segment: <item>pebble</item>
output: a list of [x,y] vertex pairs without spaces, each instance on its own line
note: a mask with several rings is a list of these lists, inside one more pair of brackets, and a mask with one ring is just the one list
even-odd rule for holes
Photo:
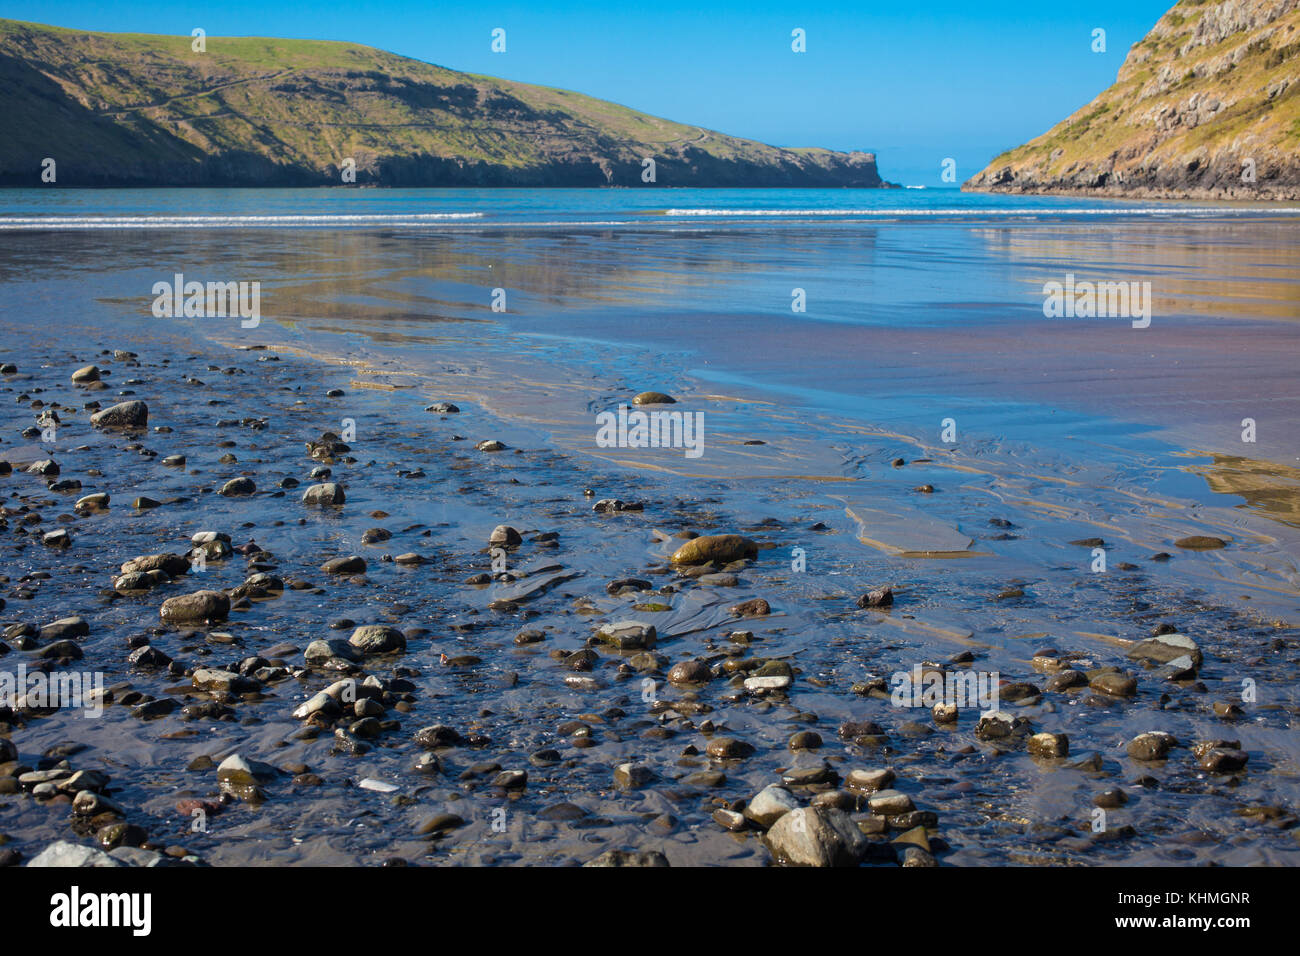
[[616,766],[613,776],[614,787],[623,790],[633,790],[643,788],[655,778],[649,767],[629,762]]
[[856,769],[849,772],[845,778],[844,785],[850,790],[869,792],[885,790],[895,779],[894,771],[887,769]]
[[752,755],[756,751],[753,746],[739,739],[730,737],[719,737],[709,741],[706,750],[709,756],[719,760],[734,759],[743,759]]
[[781,816],[765,835],[764,841],[778,865],[825,867],[843,867],[858,865],[866,855],[869,845],[867,838],[857,827],[847,813],[830,807],[797,808]]
[[218,492],[223,497],[244,497],[253,495],[256,490],[255,482],[246,477],[237,477],[226,482]]
[[676,399],[666,393],[654,391],[647,391],[637,394],[633,399],[633,404],[637,405],[660,404],[676,404]]
[[304,492],[301,500],[304,504],[324,507],[339,506],[345,503],[346,497],[343,485],[333,482],[310,485]]
[[773,784],[763,788],[749,801],[744,811],[744,816],[760,827],[765,829],[770,827],[785,814],[800,807],[797,799],[785,788]]
[[671,558],[672,564],[695,565],[705,564],[712,561],[724,564],[744,558],[757,556],[758,544],[751,539],[735,534],[710,535],[693,538],[678,548]]
[[670,682],[677,684],[687,683],[691,684],[708,683],[712,678],[712,673],[705,662],[698,660],[691,660],[678,663],[669,670],[667,677]]
[[1172,748],[1178,746],[1178,742],[1172,735],[1162,732],[1148,732],[1135,737],[1127,746],[1127,753],[1131,758],[1141,761],[1154,761],[1164,759]]
[[910,812],[916,808],[910,796],[893,789],[885,789],[874,792],[867,800],[868,807],[872,813],[889,816]]
[[232,606],[229,597],[220,591],[202,590],[188,594],[170,598],[164,601],[160,609],[160,616],[163,621],[170,624],[197,624],[225,621]]
[[887,607],[892,606],[894,599],[893,590],[889,587],[884,587],[867,592],[857,599],[857,607],[862,608]]
[[1042,733],[1037,733],[1028,738],[1027,745],[1028,751],[1031,755],[1052,758],[1063,758],[1069,756],[1069,745],[1066,734]]
[[363,655],[397,653],[406,651],[406,639],[402,632],[394,628],[381,625],[364,625],[355,629],[349,640],[349,644]]
[[141,429],[147,425],[149,411],[147,406],[143,401],[133,400],[113,405],[91,415],[90,422],[92,426],[103,428]]

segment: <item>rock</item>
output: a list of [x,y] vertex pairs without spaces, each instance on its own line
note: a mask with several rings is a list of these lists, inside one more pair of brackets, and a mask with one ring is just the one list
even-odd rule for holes
[[744,812],[745,817],[764,829],[769,828],[787,813],[800,808],[797,799],[785,788],[772,784],[758,792],[749,802]]
[[824,743],[820,735],[813,731],[806,730],[794,733],[788,741],[787,748],[792,751],[811,750],[820,749]]
[[463,741],[461,735],[452,728],[442,725],[435,725],[423,728],[416,732],[414,739],[416,744],[427,750],[432,750],[447,747],[459,746]]
[[489,545],[496,547],[517,547],[522,544],[522,536],[515,528],[505,525],[498,525],[491,533],[489,537]]
[[1033,735],[1028,739],[1027,746],[1028,751],[1031,755],[1043,757],[1056,758],[1068,757],[1069,751],[1068,737],[1064,734],[1039,733]]
[[1169,734],[1162,732],[1148,732],[1135,737],[1127,746],[1127,753],[1133,759],[1143,761],[1153,761],[1165,759],[1170,749],[1178,745],[1176,738]]
[[936,859],[924,849],[918,846],[906,846],[903,851],[901,866],[906,868],[923,867],[935,867],[939,865]]
[[105,493],[94,493],[78,499],[73,508],[79,513],[93,513],[107,510],[110,502],[110,496]]
[[851,720],[843,722],[838,730],[839,736],[845,739],[852,740],[865,737],[885,736],[885,731],[880,725],[872,721],[855,721]]
[[635,790],[645,786],[654,779],[654,775],[648,766],[628,762],[616,766],[613,777],[614,787],[623,790]]
[[[79,770],[70,777],[60,781],[56,786],[60,793],[71,793],[75,796],[85,792],[98,793],[108,786],[108,774],[102,774],[97,770]],[[73,800],[74,808],[77,801]]]
[[844,785],[847,789],[862,792],[872,792],[884,790],[896,779],[893,771],[888,769],[877,769],[873,770],[857,769],[849,772],[845,779]]
[[492,786],[498,788],[506,790],[520,790],[526,787],[528,776],[527,772],[522,770],[503,770],[492,780]]
[[355,662],[361,661],[364,655],[350,643],[341,639],[318,639],[311,642],[304,651],[304,659],[310,665],[316,665],[323,664],[334,658],[339,658],[346,661]]
[[1083,686],[1089,683],[1087,675],[1080,671],[1070,668],[1066,668],[1049,677],[1045,686],[1048,691],[1059,693],[1071,688]]
[[1228,542],[1217,537],[1200,535],[1194,535],[1181,538],[1174,542],[1176,546],[1184,549],[1195,550],[1208,550],[1225,548]]
[[633,405],[666,404],[676,404],[676,399],[665,393],[653,391],[648,391],[637,394],[633,399]]
[[1095,795],[1092,802],[1095,806],[1107,809],[1112,809],[1120,807],[1127,803],[1127,795],[1121,788],[1112,788]]
[[729,612],[732,616],[742,617],[763,616],[770,614],[770,605],[764,598],[755,598],[730,607]]
[[321,691],[311,697],[292,712],[294,719],[305,720],[319,713],[326,717],[331,718],[338,716],[342,709],[338,701],[326,691]]
[[211,668],[197,668],[192,675],[193,686],[201,690],[237,693],[252,692],[259,689],[258,683],[254,680],[231,671]]
[[99,368],[94,365],[89,365],[76,370],[72,375],[70,380],[74,383],[84,383],[97,382],[101,380],[101,373]]
[[439,813],[421,823],[416,829],[416,834],[423,836],[436,836],[462,826],[466,823],[463,818],[453,813]]
[[757,543],[748,538],[733,534],[701,536],[687,541],[673,554],[671,560],[673,564],[694,565],[703,564],[713,561],[723,564],[744,558],[756,557],[758,548]]
[[956,704],[948,703],[936,703],[931,709],[932,719],[939,724],[946,724],[958,722],[959,717],[959,710]]
[[506,449],[508,447],[505,444],[497,440],[484,440],[477,443],[475,447],[477,450],[485,452],[498,452]]
[[712,674],[707,664],[700,660],[690,660],[678,663],[669,670],[667,677],[669,681],[676,684],[687,683],[708,683],[712,678]]
[[223,497],[241,497],[253,495],[256,491],[256,487],[253,481],[246,477],[237,477],[226,482],[218,492]]
[[745,690],[757,694],[786,690],[792,685],[793,679],[790,675],[772,675],[768,676],[758,676],[746,678],[743,684]]
[[221,789],[250,802],[259,802],[262,798],[260,786],[271,781],[276,776],[276,770],[269,765],[258,761],[249,761],[237,753],[229,756],[217,767],[217,777]]
[[1134,660],[1140,660],[1160,664],[1170,663],[1180,657],[1186,656],[1190,657],[1194,666],[1199,667],[1203,664],[1203,656],[1197,644],[1191,639],[1184,635],[1176,633],[1164,633],[1136,643],[1127,651],[1127,657]]
[[100,828],[96,833],[96,841],[105,849],[112,850],[122,846],[131,847],[140,847],[147,839],[147,834],[144,829],[136,825],[119,821]]
[[651,582],[643,579],[626,578],[612,580],[606,584],[605,589],[608,594],[616,596],[625,591],[647,591],[652,590],[653,586]]
[[885,789],[874,792],[867,800],[869,810],[874,814],[892,816],[913,811],[915,807],[911,797],[894,789]]
[[1174,682],[1191,680],[1195,678],[1197,673],[1197,666],[1191,656],[1183,655],[1172,660],[1168,663],[1153,670],[1155,676]]
[[1138,687],[1138,682],[1136,678],[1121,673],[1107,672],[1098,675],[1091,680],[1089,685],[1092,689],[1104,694],[1116,697],[1132,697],[1136,695]]
[[394,628],[380,625],[366,625],[356,628],[349,640],[350,645],[365,655],[401,652],[406,651],[406,639],[402,632]]
[[146,427],[148,419],[148,406],[142,401],[135,400],[115,404],[90,416],[91,426],[105,428],[121,428],[140,429]]
[[705,749],[708,755],[716,759],[743,759],[752,755],[756,751],[753,746],[736,738],[726,737],[719,737],[710,741]]
[[1240,749],[1240,740],[1210,740],[1197,743],[1193,748],[1193,752],[1202,768],[1212,773],[1232,773],[1244,769],[1249,756]]
[[100,849],[64,841],[58,841],[48,846],[26,864],[29,867],[58,867],[63,868],[104,867],[120,867],[125,865]]
[[53,548],[64,549],[70,547],[72,543],[72,537],[66,529],[58,529],[53,531],[45,533],[42,537],[42,542],[44,546]]
[[711,818],[726,830],[736,832],[746,829],[747,823],[745,816],[738,812],[723,808],[719,808],[714,810]]
[[425,407],[425,411],[437,414],[454,414],[460,411],[459,407],[451,403],[443,402],[441,403],[435,403]]
[[138,556],[122,564],[120,570],[123,575],[138,573],[145,573],[157,570],[162,571],[170,577],[175,577],[188,573],[192,567],[189,560],[183,556],[172,553]]
[[607,850],[596,858],[584,864],[584,867],[668,867],[669,863],[664,854],[658,851],[643,851]]
[[89,635],[89,625],[80,615],[59,619],[40,628],[39,637],[42,642],[51,642],[78,638]]
[[331,574],[357,574],[364,573],[367,567],[366,562],[359,556],[353,555],[351,556],[334,558],[326,562],[321,566],[321,570]]
[[893,592],[890,586],[870,591],[860,597],[857,602],[858,608],[886,607],[893,606]]
[[1028,733],[1030,729],[1029,721],[1022,717],[1017,717],[1002,711],[991,711],[980,716],[975,729],[975,736],[981,739],[999,739],[1022,733]]
[[343,485],[333,482],[310,485],[304,493],[301,500],[304,504],[324,507],[329,506],[341,506],[346,500]]
[[655,626],[630,620],[610,623],[602,626],[597,630],[596,637],[602,642],[621,649],[639,649],[651,646],[655,643],[657,636]]
[[863,859],[869,847],[868,840],[844,811],[826,807],[792,809],[780,817],[764,836],[764,841],[779,865],[827,867],[856,865]]
[[169,598],[163,602],[160,611],[161,620],[170,624],[191,624],[220,622],[226,620],[231,606],[229,597],[222,592],[213,590],[201,590],[188,594]]

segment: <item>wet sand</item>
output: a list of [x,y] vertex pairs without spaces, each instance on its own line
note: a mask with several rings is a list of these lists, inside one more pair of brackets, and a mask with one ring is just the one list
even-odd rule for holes
[[[105,834],[216,864],[585,864],[612,850],[662,855],[672,865],[764,865],[784,859],[759,822],[736,823],[765,786],[785,786],[794,805],[839,809],[867,842],[850,854],[869,865],[1296,863],[1297,480],[1286,321],[1240,315],[1224,348],[1187,315],[1143,330],[985,321],[977,328],[802,325],[784,334],[761,316],[708,311],[707,335],[679,334],[706,313],[635,313],[598,327],[598,312],[566,311],[563,326],[433,303],[428,287],[376,268],[387,239],[304,235],[263,245],[183,239],[187,259],[262,261],[340,246],[313,274],[284,259],[261,327],[152,321],[131,291],[158,270],[130,235],[110,260],[59,274],[34,236],[22,281],[6,290],[0,391],[14,409],[0,452],[14,471],[3,478],[4,667],[99,670],[114,697],[98,719],[71,710],[3,715],[18,757],[0,762],[0,849],[29,859],[57,839],[89,843],[117,818],[78,814],[57,773],[41,791],[27,769],[99,770],[131,831]],[[707,420],[707,453],[594,447],[595,415],[649,388],[667,391]],[[999,674],[1010,733],[994,737],[974,706],[959,708],[956,721],[890,701],[891,676],[917,668]],[[114,587],[136,555],[187,554],[199,531],[224,533],[238,550],[142,591]],[[669,560],[690,534],[747,536],[758,550],[701,572]],[[347,640],[364,624],[396,628],[405,649],[364,655],[305,657],[314,640]],[[206,588],[232,598],[226,620],[175,625],[160,618],[162,602]],[[1185,634],[1203,659],[1175,674],[1128,654],[1158,631]],[[91,427],[87,403],[147,402],[148,428],[128,434]],[[343,677],[377,679],[372,706],[322,705],[317,695]],[[621,620],[656,628],[652,647],[619,649],[596,635]],[[1258,453],[1217,421],[1244,417],[1266,396]],[[322,480],[342,484],[347,500],[335,508],[304,505],[303,491]],[[87,622],[75,654],[42,627],[74,614]],[[1133,740],[1157,730],[1178,740],[1161,760],[1138,759]],[[253,763],[254,781],[220,780],[217,765],[234,753]],[[52,406],[61,419],[54,442],[20,434]],[[351,426],[356,434],[325,461],[306,444]],[[575,273],[537,267],[530,275],[561,297]],[[501,524],[521,533],[494,567],[490,538]],[[1030,732],[1067,736],[1068,756],[1044,755]],[[823,390],[789,375],[820,360],[828,367]],[[634,303],[664,283],[621,273]],[[96,491],[112,495],[107,510],[78,514],[74,503]],[[72,384],[72,372],[94,362],[106,388]],[[356,554],[365,572],[327,573],[322,564]],[[1152,361],[1190,365],[1195,375],[1155,375]],[[860,608],[859,598],[888,586],[893,604]],[[21,466],[52,457],[59,475],[27,474]],[[256,487],[247,497],[217,493],[240,476]],[[941,440],[943,410],[957,418],[959,440]],[[863,368],[859,391],[844,389],[843,368]],[[1219,538],[1223,548],[1179,547],[1191,536]],[[595,511],[601,499],[618,499],[640,510]],[[192,829],[195,799],[208,813],[206,831]],[[67,548],[43,543],[56,528],[69,532]],[[53,337],[32,317],[57,314]],[[452,271],[477,266],[461,247]],[[768,614],[732,611],[761,598]],[[316,698],[321,716],[292,716]]]
[[[19,366],[2,387],[34,419],[37,399],[63,418],[54,456],[80,489],[52,493],[39,475],[7,476],[6,620],[41,626],[75,613],[89,624],[75,668],[103,670],[116,698],[96,720],[68,711],[8,718],[19,759],[4,771],[55,764],[60,743],[82,744],[68,764],[108,774],[107,793],[155,847],[179,847],[211,863],[588,863],[609,849],[661,853],[673,864],[764,864],[774,859],[756,825],[733,834],[714,818],[792,773],[795,802],[842,806],[868,834],[870,863],[999,864],[1273,862],[1295,860],[1294,628],[1209,597],[1225,580],[1258,596],[1283,590],[1269,534],[1251,516],[1134,500],[1126,513],[1098,513],[1088,477],[1051,478],[949,458],[890,467],[902,439],[854,434],[850,442],[873,469],[867,493],[803,478],[683,480],[674,470],[632,469],[537,440],[535,425],[499,419],[470,402],[442,417],[422,408],[460,393],[457,377],[397,377],[283,354],[105,332],[73,353],[28,341],[4,357]],[[980,739],[972,709],[951,725],[891,703],[872,680],[965,653],[972,658],[947,668],[992,671],[1038,692],[1002,706],[1040,731],[1069,735],[1069,758],[1032,757],[1023,738]],[[112,591],[117,566],[139,554],[186,553],[191,535],[208,529],[259,545],[141,594]],[[22,788],[0,799],[0,832],[28,859],[53,840],[77,838],[67,795],[38,800]],[[685,533],[744,533],[761,545],[756,557],[717,568],[735,584],[683,577],[666,561]],[[341,716],[304,723],[291,712],[344,674],[387,681],[378,728]],[[228,621],[173,627],[158,619],[162,600],[201,588],[232,592],[258,571],[282,578],[284,591],[236,597]],[[1206,657],[1195,680],[1168,681],[1124,656],[1128,644],[1164,624],[1192,637]],[[317,462],[304,449],[345,415],[356,423],[351,449],[326,465],[348,496],[340,508],[308,508],[298,501]],[[402,629],[404,652],[308,667],[302,653],[314,639],[350,637],[355,622]],[[1045,687],[1069,654],[1087,671],[1112,666],[1137,677],[1136,697]],[[149,431],[133,437],[90,428],[82,406],[113,397],[149,403]],[[916,809],[893,817],[868,810],[870,793],[843,788],[852,770],[890,769]],[[654,657],[589,641],[600,625],[627,618],[656,626]],[[1207,774],[1189,747],[1216,739],[1238,740],[1250,763],[1239,773]],[[215,766],[233,752],[271,766],[256,795],[219,783]],[[492,571],[488,536],[501,523],[523,532],[502,579],[465,584]],[[1130,758],[1126,744],[1151,729],[1170,732],[1183,744],[1155,764]],[[194,688],[194,668],[229,668],[257,682],[237,693]],[[759,694],[736,679],[767,663],[794,676],[789,690]],[[1091,832],[1094,796],[1117,786],[1128,794],[1101,835]],[[1260,702],[1227,722],[1211,706],[1236,700],[1244,677],[1256,681]],[[1210,553],[1177,549],[1169,539],[1195,533],[1224,534],[1230,546]],[[93,360],[111,386],[89,394],[67,381],[73,370]],[[5,663],[36,662],[49,641],[11,637]],[[664,679],[674,663],[705,662],[710,681],[677,686]],[[1104,536],[1112,571],[1087,574],[1088,548],[1069,541]],[[143,642],[177,662],[171,672],[127,663]],[[75,517],[73,500],[99,490],[112,494],[108,512]],[[131,692],[176,702],[170,714],[142,720]],[[322,563],[355,553],[366,560],[364,575],[328,575]],[[896,589],[892,608],[858,609],[858,596],[884,584]],[[442,724],[459,742],[425,751],[416,731]],[[707,745],[728,737],[750,745],[749,756],[713,758]],[[187,800],[212,801],[207,832],[192,832]],[[257,485],[250,498],[223,498],[216,490],[240,475]],[[592,502],[611,496],[645,509],[599,515]],[[729,608],[761,596],[772,612],[738,619]],[[627,763],[646,768],[647,779],[621,789],[615,773]],[[45,548],[39,536],[58,526],[71,532],[71,548]],[[644,579],[651,589],[610,595],[608,581]],[[97,346],[138,350],[139,363],[100,356]],[[790,738],[811,730],[821,746],[791,751]],[[393,794],[360,789],[363,778],[395,785]],[[365,545],[362,532],[378,526],[393,537]],[[793,548],[806,551],[808,571],[791,571]],[[473,447],[494,437],[510,446],[494,454]],[[141,494],[163,503],[145,511],[130,505]],[[188,456],[183,470],[159,462],[177,452]],[[880,733],[864,735],[845,725],[871,721]],[[750,434],[766,435],[761,416],[750,417]],[[414,552],[417,566],[384,559]],[[923,836],[929,855],[906,851]],[[500,773],[526,771],[525,786]]]

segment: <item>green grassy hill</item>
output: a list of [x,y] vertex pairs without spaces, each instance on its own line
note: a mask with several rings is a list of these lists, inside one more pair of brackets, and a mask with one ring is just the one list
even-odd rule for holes
[[191,37],[92,33],[0,19],[0,184],[37,186],[44,157],[56,159],[58,185],[301,185],[338,183],[345,158],[355,159],[358,183],[393,185],[640,186],[643,159],[655,159],[657,184],[680,186],[882,186],[872,153],[779,148],[661,119],[576,93],[462,73],[350,43],[276,39],[207,37],[205,53],[191,52]]
[[1000,156],[964,186],[969,189],[1010,192],[1086,193],[1167,198],[1300,199],[1300,0],[1184,0],[1171,9],[1129,53],[1114,85],[1043,135]]

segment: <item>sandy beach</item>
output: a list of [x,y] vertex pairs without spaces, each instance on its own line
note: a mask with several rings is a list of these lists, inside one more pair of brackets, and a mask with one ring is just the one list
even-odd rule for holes
[[[639,236],[612,273],[606,251],[631,236],[569,232],[183,234],[163,265],[148,234],[35,233],[5,257],[1,393],[13,408],[3,442],[3,668],[102,674],[101,715],[19,704],[1,711],[0,855],[21,863],[56,841],[85,836],[132,862],[378,864],[644,863],[769,865],[838,846],[873,865],[1295,863],[1297,555],[1295,324],[1282,314],[1295,285],[1257,302],[1261,253],[1223,275],[1213,317],[1182,308],[1138,332],[1112,320],[1051,326],[992,274],[964,306],[961,284],[926,294],[874,272],[872,293],[838,310],[844,321],[791,321],[761,307],[765,280],[789,302],[786,270],[834,245],[853,252],[827,268],[850,275],[869,239],[879,260],[903,260],[904,232],[876,227],[813,233]],[[177,262],[204,260],[212,273],[263,276],[263,322],[154,319],[145,290]],[[704,453],[597,445],[597,414],[620,406],[704,415]],[[947,707],[896,693],[929,675],[992,677],[999,704]],[[810,808],[840,811],[858,834],[810,841],[791,822],[840,819]],[[927,234],[952,250],[1002,247],[961,224]],[[788,255],[738,303],[719,305],[779,247]],[[120,429],[92,414],[142,401],[148,416]],[[479,304],[495,283],[512,289],[512,312],[496,316]],[[683,274],[722,276],[681,310]],[[898,321],[909,296],[934,322]],[[1173,268],[1166,246],[1134,273]],[[1240,441],[1242,417],[1259,420],[1258,442]],[[668,393],[674,404],[633,405],[648,390]],[[1195,295],[1167,284],[1166,301]]]

